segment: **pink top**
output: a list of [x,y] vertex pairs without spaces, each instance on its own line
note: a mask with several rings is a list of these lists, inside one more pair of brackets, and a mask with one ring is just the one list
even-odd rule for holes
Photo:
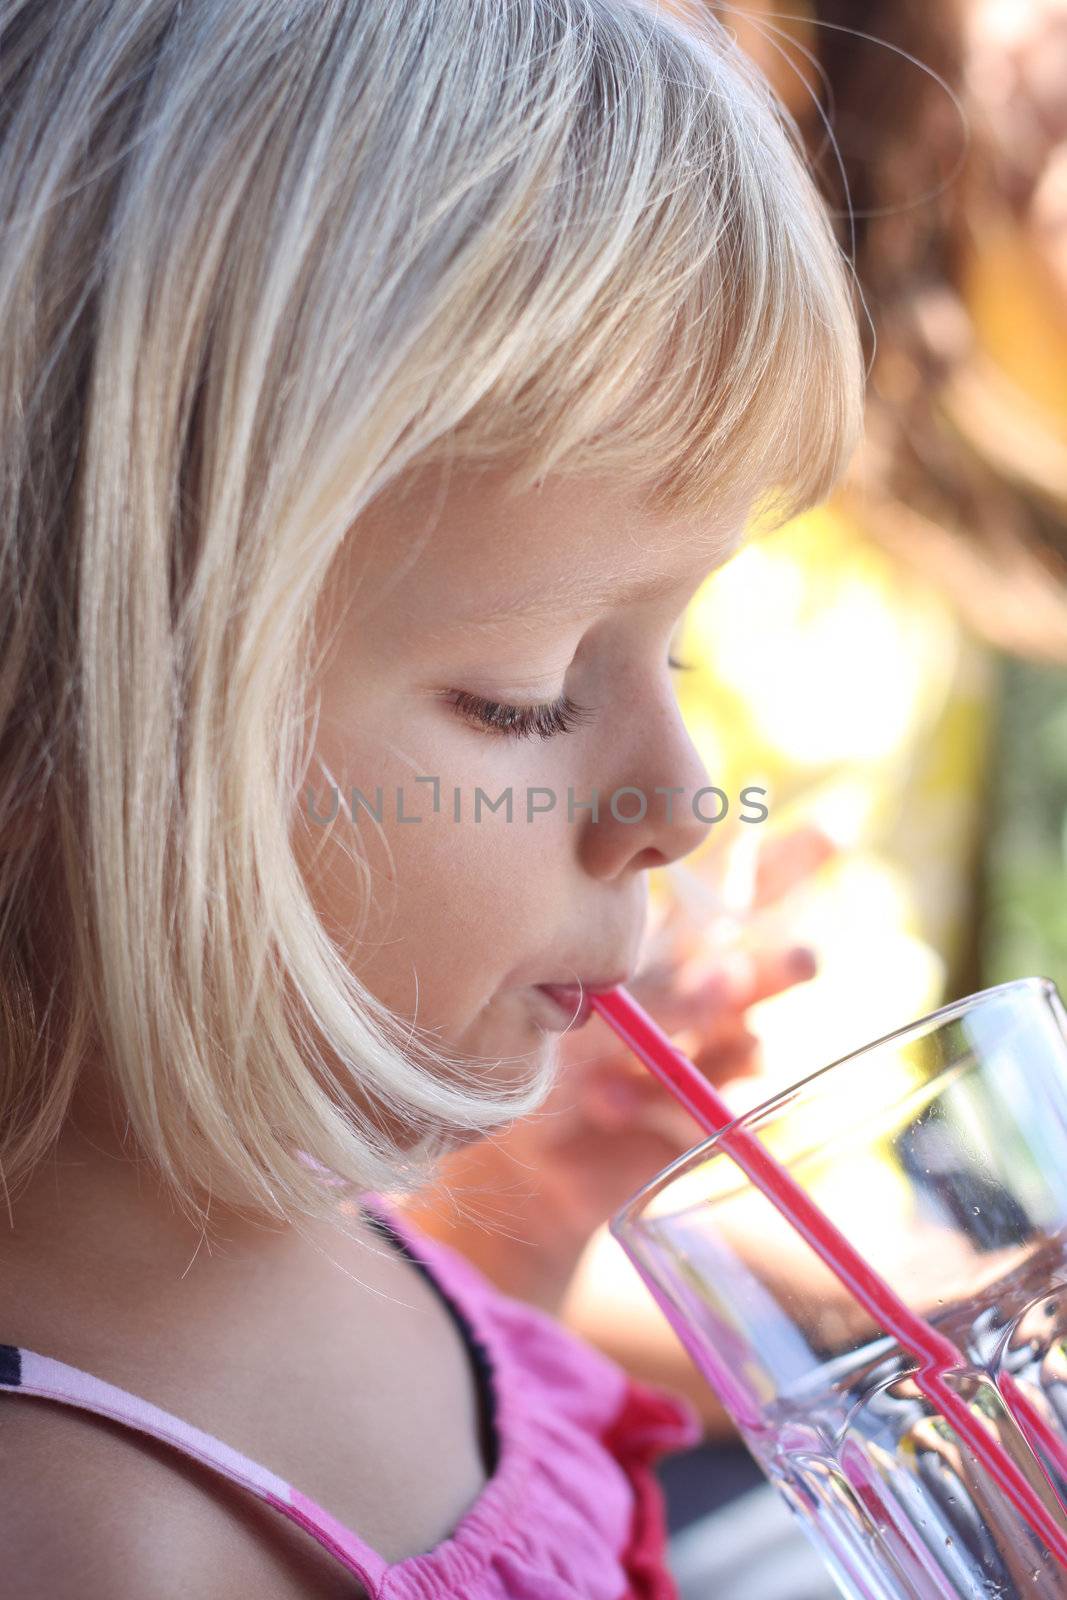
[[629,1379],[622,1369],[526,1303],[502,1295],[458,1253],[422,1233],[377,1195],[362,1197],[368,1215],[390,1241],[422,1270],[456,1320],[478,1370],[492,1441],[493,1470],[482,1492],[448,1539],[427,1552],[391,1564],[292,1485],[215,1438],[136,1396],[48,1356],[0,1344],[0,1388],[73,1404],[165,1441],[252,1492],[299,1525],[353,1573],[373,1600],[439,1600],[447,1594],[470,1600],[676,1600],[676,1590],[665,1563],[666,1536],[662,1496],[650,1464],[658,1455],[697,1443],[703,1429],[686,1402]]

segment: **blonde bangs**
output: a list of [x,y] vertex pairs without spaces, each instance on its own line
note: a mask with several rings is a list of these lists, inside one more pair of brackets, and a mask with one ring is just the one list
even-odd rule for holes
[[551,472],[613,471],[650,487],[650,502],[665,511],[718,513],[726,505],[757,505],[760,524],[781,522],[827,497],[861,436],[865,376],[857,327],[858,291],[803,159],[800,135],[757,70],[698,2],[672,16],[638,3],[596,10],[617,49],[591,55],[583,76],[553,85],[554,156],[525,199],[522,231],[484,230],[493,261],[493,302],[479,322],[486,345],[493,329],[506,356],[489,390],[453,430],[448,446],[465,459],[519,458],[515,486],[525,488]]

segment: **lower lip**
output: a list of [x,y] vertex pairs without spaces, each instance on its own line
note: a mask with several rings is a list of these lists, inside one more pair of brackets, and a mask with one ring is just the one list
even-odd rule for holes
[[583,1026],[593,1014],[590,992],[575,986],[537,985],[534,992],[545,997],[548,1004],[544,1011],[554,1013],[554,1026],[559,1029],[575,1028]]

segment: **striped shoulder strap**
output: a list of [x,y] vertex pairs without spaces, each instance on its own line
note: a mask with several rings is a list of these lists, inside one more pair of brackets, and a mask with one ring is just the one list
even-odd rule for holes
[[168,1444],[253,1493],[303,1529],[359,1579],[370,1595],[376,1596],[387,1565],[383,1558],[322,1508],[283,1479],[206,1432],[148,1402],[73,1366],[23,1348],[0,1344],[0,1391],[45,1398],[100,1415]]

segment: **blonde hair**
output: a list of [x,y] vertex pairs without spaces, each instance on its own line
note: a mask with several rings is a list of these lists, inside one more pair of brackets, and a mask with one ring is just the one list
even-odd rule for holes
[[758,74],[699,4],[667,12],[641,0],[285,0],[0,0],[0,601],[7,623],[0,674],[0,1176],[17,1186],[53,1144],[90,1053],[103,1065],[136,1147],[200,1217],[213,1197],[276,1216],[319,1215],[334,1201],[321,1166],[363,1191],[418,1188],[449,1143],[533,1109],[548,1088],[543,1069],[508,1087],[491,1070],[463,1069],[398,1023],[358,982],[314,914],[291,834],[308,763],[315,604],[359,513],[404,469],[435,458],[514,461],[519,487],[552,472],[612,471],[652,485],[655,504],[685,511],[758,495],[782,518],[827,494],[858,437],[863,381],[850,276],[800,154],[799,138]]

